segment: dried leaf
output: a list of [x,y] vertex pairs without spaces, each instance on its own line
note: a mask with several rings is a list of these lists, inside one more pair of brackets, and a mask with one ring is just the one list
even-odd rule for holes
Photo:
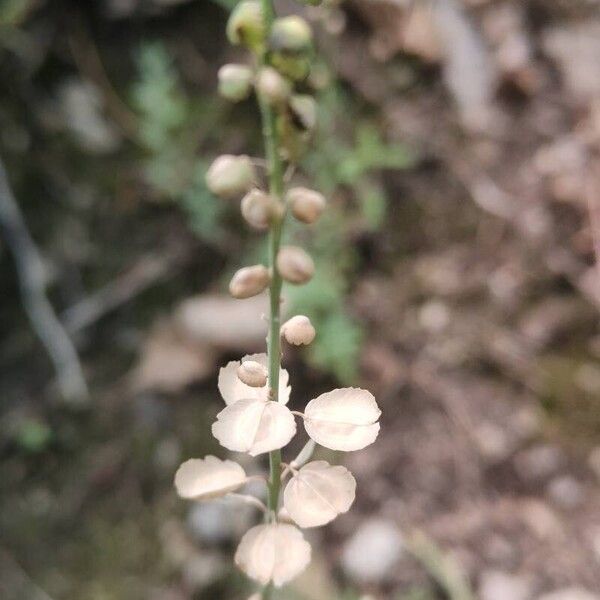
[[217,420],[212,427],[212,432],[215,438],[225,447],[232,451],[247,452],[253,456],[283,447],[291,440],[296,431],[296,425],[292,414],[287,407],[280,403],[255,399],[242,399],[228,406],[217,415]]
[[180,465],[175,476],[175,486],[180,497],[188,499],[210,499],[222,496],[241,487],[246,481],[246,473],[240,465],[230,460],[222,460],[214,456],[209,455],[202,459],[190,459]]
[[[268,392],[269,388],[268,384],[261,388],[253,388],[243,383],[238,377],[237,370],[241,363],[238,361],[231,361],[224,367],[220,369],[218,380],[218,388],[226,404],[230,405],[242,399],[257,399],[265,401],[268,400]],[[279,394],[278,401],[283,404],[287,404],[290,396],[291,388],[288,384],[289,378],[288,372],[284,369],[280,369],[279,386]],[[260,354],[246,355],[240,361],[254,361],[266,367],[268,366],[266,354],[262,353]]]
[[275,523],[255,526],[244,535],[235,554],[235,563],[246,575],[264,585],[272,582],[276,587],[280,587],[294,578],[304,570],[310,561],[311,551],[310,545],[304,538],[300,530],[294,526],[287,524]]
[[332,466],[325,461],[313,461],[300,469],[288,483],[284,492],[284,505],[292,519],[301,527],[305,528],[320,526],[332,521],[337,515],[348,511],[355,498],[356,482],[349,470],[342,466]]
[[304,415],[305,428],[309,436],[321,445],[334,450],[351,451],[362,449],[375,441],[380,427],[377,421],[381,413],[373,396],[370,392],[357,388],[341,388],[321,395],[315,399],[311,400],[306,407]]

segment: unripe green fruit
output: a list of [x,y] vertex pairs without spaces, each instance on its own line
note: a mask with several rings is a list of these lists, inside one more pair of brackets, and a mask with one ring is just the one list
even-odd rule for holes
[[244,0],[235,7],[230,16],[227,25],[227,37],[232,45],[238,45],[242,44],[257,52],[261,50],[265,41],[265,31],[262,8],[260,2],[256,0]]
[[292,88],[289,82],[273,68],[268,66],[262,68],[258,74],[256,84],[256,88],[259,94],[271,105],[282,104],[290,97]]
[[308,57],[302,54],[290,54],[282,52],[273,52],[270,59],[272,66],[276,68],[279,73],[288,78],[294,81],[301,81],[307,78],[310,72],[310,61]]
[[295,15],[281,18],[275,20],[272,26],[269,41],[269,45],[272,50],[287,53],[300,53],[309,49],[312,43],[312,32],[307,22],[302,18]]
[[234,102],[238,102],[247,98],[250,94],[252,88],[253,72],[251,68],[245,65],[237,64],[226,64],[220,68],[218,73],[219,85],[219,93],[225,98]]
[[244,155],[239,156],[229,155],[221,155],[212,164],[208,170],[206,176],[206,183],[209,190],[215,195],[225,199],[233,198],[242,194],[252,188],[256,179],[256,175],[254,167],[249,157]]

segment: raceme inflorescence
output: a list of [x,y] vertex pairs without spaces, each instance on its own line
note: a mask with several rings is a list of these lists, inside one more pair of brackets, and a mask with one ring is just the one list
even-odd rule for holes
[[[288,408],[291,391],[288,372],[281,367],[281,340],[296,346],[311,344],[317,333],[308,317],[297,314],[281,325],[281,294],[283,282],[298,286],[310,281],[316,268],[311,257],[302,247],[281,244],[283,224],[288,214],[307,226],[316,223],[326,207],[324,195],[305,187],[289,185],[298,158],[316,123],[317,106],[312,96],[298,91],[306,88],[313,57],[312,31],[305,19],[295,15],[277,18],[271,0],[242,0],[232,12],[226,30],[231,43],[248,47],[253,57],[252,65],[228,64],[219,70],[219,92],[230,101],[246,100],[254,90],[260,107],[266,153],[266,185],[262,186],[256,161],[247,156],[222,155],[213,162],[206,175],[207,186],[215,196],[225,199],[241,199],[241,215],[252,228],[269,233],[269,264],[242,267],[233,276],[228,289],[234,298],[248,298],[268,291],[270,308],[267,353],[244,356],[240,361],[231,361],[219,371],[218,388],[225,404],[212,426],[212,434],[226,449],[255,456],[269,454],[269,477],[248,476],[240,464],[212,456],[184,461],[175,475],[175,486],[180,497],[200,502],[228,496],[253,503],[264,511],[264,522],[251,528],[242,538],[235,554],[235,564],[262,587],[256,598],[270,599],[274,588],[284,585],[303,571],[310,561],[311,549],[300,529],[322,526],[349,510],[355,498],[356,480],[345,467],[311,459],[317,444],[335,451],[356,451],[374,442],[378,434],[380,411],[372,393],[358,388],[335,389],[308,401],[302,413]],[[297,432],[296,419],[300,419],[309,438],[299,455],[288,463],[282,461],[281,449],[288,445]],[[257,497],[238,493],[250,480],[259,478],[267,483],[267,505]],[[320,0],[304,0],[303,4],[318,4]]]

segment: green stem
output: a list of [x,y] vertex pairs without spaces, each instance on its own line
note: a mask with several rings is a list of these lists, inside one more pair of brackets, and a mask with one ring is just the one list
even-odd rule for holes
[[[268,374],[271,400],[278,401],[280,365],[281,359],[280,334],[281,321],[280,307],[282,280],[276,266],[276,259],[280,248],[283,224],[283,218],[273,220],[269,234],[269,265],[272,275],[270,290],[270,317],[267,343],[268,365]],[[279,143],[276,125],[276,116],[271,106],[263,99],[259,97],[266,157],[268,166],[269,193],[281,202],[283,191],[283,167],[278,148]],[[270,471],[268,485],[268,518],[274,518],[278,508],[281,484],[281,453],[279,449],[269,453]],[[268,36],[275,15],[272,0],[261,0],[264,18],[266,36]],[[274,587],[270,584],[262,590],[262,600],[271,600]],[[265,65],[269,61],[266,50],[261,57],[260,64]]]

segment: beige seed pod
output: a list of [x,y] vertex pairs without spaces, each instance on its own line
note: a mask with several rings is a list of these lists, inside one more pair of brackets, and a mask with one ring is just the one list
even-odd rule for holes
[[266,386],[268,374],[265,366],[255,361],[247,360],[248,361],[243,361],[237,369],[238,378],[245,384],[254,388],[260,388]]
[[316,331],[309,318],[303,315],[296,315],[283,324],[281,332],[285,340],[292,345],[308,345],[313,341],[316,335]]
[[222,155],[215,159],[209,168],[206,175],[206,184],[210,191],[217,196],[226,199],[233,198],[249,190],[253,185],[256,179],[256,175],[254,167],[249,157],[244,155],[239,156],[229,155]]
[[308,253],[300,247],[294,246],[284,246],[279,251],[276,262],[277,268],[282,277],[287,281],[294,284],[303,284],[308,282],[313,276],[315,269],[314,262]]
[[269,271],[264,265],[256,265],[247,267],[240,269],[235,273],[230,282],[229,287],[230,294],[235,298],[242,299],[251,297],[260,293],[266,289],[270,282],[270,276]]
[[286,200],[289,205],[294,216],[300,221],[309,224],[315,223],[318,220],[325,208],[326,202],[324,196],[316,191],[301,187],[296,187],[290,189],[287,193]]
[[281,208],[276,200],[273,199],[270,195],[259,189],[253,189],[245,195],[241,202],[241,211],[242,215],[248,224],[258,230],[263,230],[267,228],[273,218],[281,215]]
[[220,68],[218,73],[219,87],[219,93],[225,98],[234,102],[238,102],[248,97],[252,88],[253,70],[246,65],[238,64],[226,64]]
[[267,66],[262,68],[257,75],[256,88],[259,94],[271,105],[281,104],[287,101],[291,94],[291,84],[272,67]]

